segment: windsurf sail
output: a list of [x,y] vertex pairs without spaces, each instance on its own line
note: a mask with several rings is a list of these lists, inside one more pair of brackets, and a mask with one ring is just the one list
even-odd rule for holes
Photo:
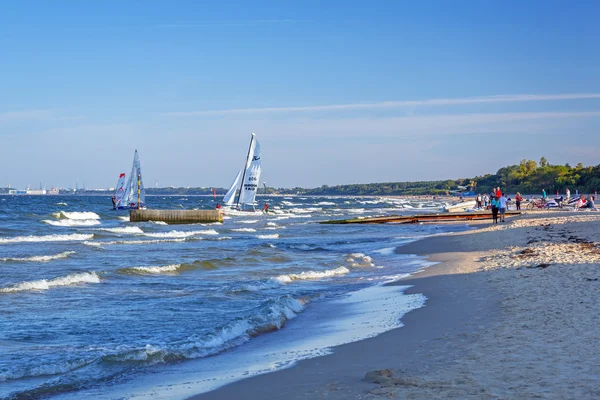
[[124,186],[124,194],[120,202],[116,207],[118,209],[138,209],[146,207],[145,198],[145,189],[143,184],[140,161],[137,150],[135,150],[131,173],[128,178]]
[[115,193],[113,199],[113,207],[116,209],[123,204],[123,200],[125,195],[125,179],[126,175],[125,173],[121,173],[118,180],[116,187]]

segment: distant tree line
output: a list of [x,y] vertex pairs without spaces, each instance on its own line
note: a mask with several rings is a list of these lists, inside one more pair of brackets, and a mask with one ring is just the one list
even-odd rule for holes
[[[489,193],[493,187],[499,187],[508,193],[538,194],[544,189],[549,194],[557,192],[564,193],[567,187],[573,194],[577,190],[581,193],[592,193],[600,188],[600,165],[584,167],[580,162],[573,168],[569,164],[561,165],[551,165],[546,158],[542,157],[539,162],[532,160],[522,160],[519,164],[501,168],[494,174],[489,174],[462,179],[437,181],[396,182],[342,185],[332,186],[324,185],[318,188],[309,189],[300,187],[290,188],[281,188],[265,187],[258,190],[259,194],[337,195],[349,195],[353,196],[368,195],[439,195],[464,192]],[[151,195],[212,195],[215,189],[218,196],[223,196],[227,190],[223,188],[216,188],[164,187],[162,188],[146,188],[146,194]],[[80,190],[75,194],[90,195],[113,195],[108,191],[89,191]],[[7,193],[9,188],[0,188],[0,194]]]

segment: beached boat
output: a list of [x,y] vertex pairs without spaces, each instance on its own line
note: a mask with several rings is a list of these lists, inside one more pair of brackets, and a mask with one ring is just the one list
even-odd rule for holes
[[472,211],[476,208],[476,204],[477,204],[475,200],[469,200],[471,201],[467,201],[455,204],[447,204],[441,209],[445,212],[461,212]]
[[116,188],[115,194],[112,199],[113,203],[113,208],[118,210],[125,209],[142,209],[146,207],[145,198],[145,190],[143,184],[140,162],[137,150],[135,150],[131,173],[127,179],[125,173],[120,174]]
[[252,132],[250,144],[246,160],[243,168],[239,171],[229,189],[223,199],[223,204],[227,207],[225,210],[234,211],[232,210],[247,212],[255,212],[256,200],[255,200],[261,172],[261,151],[260,146]]

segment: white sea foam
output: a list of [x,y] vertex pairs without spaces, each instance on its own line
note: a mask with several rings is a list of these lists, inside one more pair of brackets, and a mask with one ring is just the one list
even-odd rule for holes
[[249,224],[253,224],[258,222],[258,220],[240,220],[237,222],[242,223]]
[[256,229],[252,228],[234,228],[230,230],[236,232],[256,232]]
[[144,230],[143,232],[139,227],[135,226],[129,226],[125,227],[105,228],[99,228],[99,230],[119,234],[144,234]]
[[75,254],[75,251],[67,251],[55,255],[39,256],[24,257],[20,258],[16,257],[11,258],[11,257],[0,258],[0,261],[19,262],[47,262],[53,260],[65,258],[72,254]]
[[257,235],[257,238],[260,239],[275,239],[279,238],[279,234],[267,234],[265,235]]
[[125,221],[129,221],[131,219],[127,216],[119,216],[118,219]]
[[5,288],[0,288],[0,293],[8,293],[33,290],[49,290],[51,287],[72,285],[82,283],[100,283],[100,278],[95,272],[86,272],[82,273],[71,274],[63,277],[59,277],[49,280],[45,279],[39,280],[22,282]]
[[93,212],[71,212],[62,211],[52,214],[55,218],[60,219],[76,219],[81,220],[100,219],[99,215]]
[[0,372],[0,383],[9,380],[16,380],[26,378],[63,374],[82,367],[94,361],[93,359],[77,359],[79,360],[67,361],[60,363],[41,364],[34,367],[23,368],[21,369],[16,369],[12,371]]
[[130,240],[108,241],[92,241],[94,242],[86,241],[82,243],[89,246],[100,247],[106,245],[127,244],[140,245],[161,243],[172,242],[183,242],[186,240],[183,238],[175,238],[171,239],[165,239],[143,240]]
[[323,201],[325,202],[321,202],[317,203],[317,205],[326,206],[332,206],[336,204],[333,202],[329,202]]
[[56,205],[65,206],[67,206],[67,203],[63,202],[59,202],[57,203],[56,204]]
[[48,242],[71,241],[80,241],[92,239],[94,235],[92,234],[70,234],[68,235],[57,235],[35,236],[23,236],[8,238],[0,238],[0,244],[18,243],[27,242]]
[[351,254],[350,254],[346,257],[346,261],[353,267],[372,267],[375,265],[374,264],[371,257],[366,255],[362,253],[353,253]]
[[335,269],[323,271],[305,271],[298,274],[290,274],[280,275],[273,278],[274,280],[284,284],[290,283],[296,280],[316,280],[338,276],[344,275],[350,272],[347,268],[342,266]]
[[150,222],[157,225],[169,225],[166,222],[162,221],[148,221]]
[[43,220],[44,223],[55,226],[69,227],[78,226],[90,226],[99,225],[101,222],[96,219],[91,219],[87,220],[83,219],[60,219],[58,220]]
[[160,238],[185,238],[193,236],[202,235],[218,235],[219,233],[212,229],[205,229],[207,230],[191,231],[180,231],[174,230],[169,232],[151,233],[145,233],[146,236]]
[[131,271],[141,273],[158,274],[167,273],[171,273],[177,271],[181,266],[181,264],[171,264],[173,265],[159,266],[149,266],[133,267],[124,269],[124,271]]

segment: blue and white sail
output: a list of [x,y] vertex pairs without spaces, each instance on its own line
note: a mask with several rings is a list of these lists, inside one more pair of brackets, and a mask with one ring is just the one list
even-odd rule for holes
[[123,196],[120,203],[117,204],[117,209],[138,209],[145,208],[146,205],[145,200],[145,191],[143,183],[140,162],[137,150],[135,150],[132,168],[131,172],[124,187],[125,194]]

